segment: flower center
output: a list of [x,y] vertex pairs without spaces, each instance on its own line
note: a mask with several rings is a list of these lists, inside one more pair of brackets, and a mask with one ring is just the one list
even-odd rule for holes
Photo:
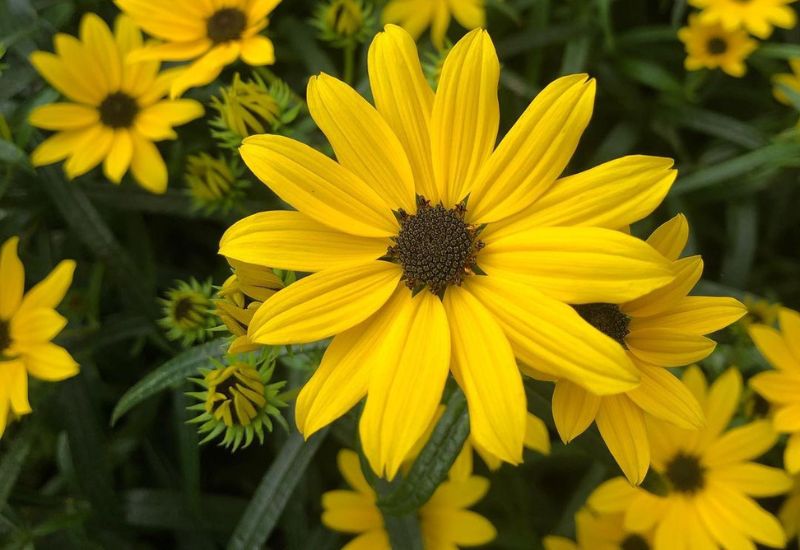
[[403,281],[415,294],[426,287],[433,293],[440,296],[449,285],[460,285],[467,276],[474,273],[482,273],[477,266],[476,259],[477,252],[484,247],[484,243],[477,238],[482,229],[465,222],[464,217],[466,210],[464,204],[448,210],[441,203],[433,207],[424,197],[417,197],[417,214],[410,215],[400,209],[396,214],[401,226],[399,234],[394,239],[395,244],[389,247],[386,258],[403,266]]
[[253,367],[246,364],[237,364],[210,372],[205,379],[208,386],[208,395],[205,407],[207,411],[222,419],[229,426],[235,425],[248,426],[264,407],[266,403],[264,383],[258,371]]
[[618,306],[614,304],[602,303],[592,303],[573,306],[574,308],[581,317],[595,328],[615,340],[626,349],[625,337],[629,334],[629,330],[630,318],[622,312]]
[[0,319],[0,357],[4,356],[4,351],[9,348],[11,345],[10,322]]
[[648,543],[641,535],[635,534],[630,534],[621,542],[620,546],[621,550],[649,550],[650,548]]
[[246,27],[247,22],[247,18],[244,12],[236,8],[224,8],[213,14],[207,21],[207,37],[215,44],[222,43],[239,39]]
[[705,486],[705,469],[700,463],[699,459],[695,456],[683,454],[678,454],[667,464],[665,474],[673,489],[678,492],[694,494]]
[[122,92],[116,92],[107,96],[102,102],[99,107],[100,118],[102,123],[107,126],[115,129],[120,128],[128,128],[132,126],[135,118],[139,111],[139,107],[134,98]]
[[707,46],[708,52],[713,55],[720,55],[725,53],[728,49],[727,42],[723,39],[718,37],[714,37],[708,40]]

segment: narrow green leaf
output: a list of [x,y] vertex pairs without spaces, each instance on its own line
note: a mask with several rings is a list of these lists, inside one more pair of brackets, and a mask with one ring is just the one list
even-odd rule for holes
[[5,163],[15,165],[27,165],[27,157],[22,149],[21,149],[13,143],[0,138],[0,163]]
[[328,433],[328,427],[305,441],[299,433],[293,432],[268,470],[263,477],[256,491],[238,524],[227,546],[228,550],[246,550],[263,547],[278,521],[291,494]]
[[665,93],[677,96],[683,96],[683,88],[681,83],[674,77],[672,73],[657,63],[643,59],[629,58],[620,60],[619,65],[620,70],[630,78],[644,85],[658,90]]
[[754,197],[749,197],[748,200],[731,202],[726,209],[726,216],[728,236],[721,272],[721,282],[730,286],[746,288],[755,259],[758,243],[758,206]]
[[144,489],[134,489],[125,493],[123,497],[126,523],[134,526],[155,529],[167,529],[181,531],[189,531],[196,530],[224,534],[230,532],[239,516],[246,507],[245,499],[218,495],[203,494],[199,496],[200,509],[196,512],[188,508],[183,494],[177,491]]
[[378,503],[382,511],[388,515],[402,516],[415,510],[428,501],[442,481],[447,477],[448,473],[469,435],[469,420],[467,411],[466,400],[461,390],[456,389],[448,400],[446,410],[433,432],[430,439],[423,449],[406,476],[389,491],[379,497]]
[[767,143],[766,138],[759,130],[734,118],[711,111],[682,105],[670,105],[668,115],[672,121],[680,125],[730,142],[751,149],[762,147]]
[[4,508],[13,487],[21,471],[25,461],[31,449],[34,436],[36,432],[35,425],[30,422],[28,422],[19,434],[14,438],[5,454],[0,461],[0,511]]
[[384,524],[389,536],[390,544],[393,549],[412,550],[422,550],[424,549],[418,516],[415,511],[403,516],[393,516],[388,514],[384,516]]
[[753,55],[756,56],[771,58],[785,59],[787,60],[800,57],[800,45],[796,44],[762,43]]

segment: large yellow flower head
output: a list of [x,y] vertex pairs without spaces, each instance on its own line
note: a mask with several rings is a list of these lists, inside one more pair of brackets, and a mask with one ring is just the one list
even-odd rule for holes
[[766,497],[786,493],[792,486],[792,479],[782,470],[751,462],[773,446],[778,437],[767,421],[757,421],[727,429],[738,406],[742,388],[741,376],[735,368],[728,369],[709,388],[700,368],[692,367],[686,371],[683,379],[703,407],[708,423],[702,430],[688,431],[654,419],[651,428],[651,449],[654,469],[660,474],[665,486],[658,494],[631,487],[622,477],[609,486],[605,496],[596,496],[593,502],[595,509],[601,512],[609,511],[601,503],[611,500],[610,496],[630,491],[635,493],[625,512],[625,528],[635,532],[646,533],[655,529],[653,550],[672,550],[676,548],[754,548],[756,543],[781,549],[786,542],[784,532],[777,518],[760,507],[751,497]]
[[760,373],[750,379],[750,386],[772,404],[775,410],[772,420],[774,429],[778,431],[791,434],[785,450],[784,459],[785,467],[793,474],[800,473],[800,313],[784,308],[779,313],[780,332],[768,325],[756,324],[749,326],[749,332],[758,349],[776,370]]
[[718,23],[707,23],[696,15],[690,15],[689,20],[689,25],[680,29],[678,33],[679,39],[684,43],[687,55],[684,63],[686,70],[695,71],[705,68],[710,69],[715,69],[719,68],[729,75],[737,78],[745,75],[747,68],[744,60],[757,48],[758,44],[755,40],[751,39],[745,31],[740,29],[727,29]]
[[577,311],[590,324],[618,342],[626,351],[627,361],[640,373],[641,385],[623,394],[608,396],[598,396],[570,381],[558,381],[553,397],[553,416],[560,435],[565,442],[571,441],[595,421],[604,440],[625,474],[632,483],[642,483],[650,464],[648,434],[644,412],[683,428],[692,429],[702,426],[704,422],[702,410],[690,391],[667,368],[685,366],[705,358],[713,352],[716,344],[704,335],[720,330],[745,315],[746,307],[734,298],[687,296],[703,274],[703,260],[698,256],[679,258],[688,241],[689,229],[685,216],[679,215],[657,229],[647,241],[672,262],[677,275],[673,282],[641,298],[620,304],[588,304],[576,306]]
[[440,50],[445,47],[445,39],[452,16],[466,29],[474,29],[485,26],[486,18],[484,0],[390,0],[384,9],[382,18],[384,23],[396,24],[402,27],[416,40],[421,36],[425,29],[431,28],[431,39],[435,47]]
[[703,23],[719,23],[728,31],[744,29],[760,39],[767,39],[771,34],[774,26],[790,29],[796,25],[796,15],[793,8],[788,5],[797,0],[689,0],[690,4],[703,10],[699,17]]
[[361,442],[374,470],[392,478],[435,414],[450,371],[467,395],[472,436],[481,447],[506,462],[520,463],[526,426],[526,399],[515,357],[549,375],[573,381],[601,395],[634,389],[640,378],[617,342],[585,323],[569,304],[629,302],[673,281],[672,263],[647,243],[608,227],[620,227],[649,214],[669,189],[671,160],[647,157],[627,157],[558,181],[591,117],[596,83],[583,75],[564,76],[543,90],[497,147],[499,62],[488,33],[473,30],[448,53],[436,93],[426,83],[411,35],[391,25],[374,39],[368,56],[374,107],[346,84],[326,74],[311,79],[308,90],[309,111],[334,148],[338,162],[293,139],[272,135],[248,137],[240,151],[246,163],[277,195],[298,210],[260,213],[238,222],[222,237],[220,254],[240,261],[312,273],[268,299],[253,317],[248,334],[255,342],[272,345],[311,342],[335,336],[319,368],[298,397],[296,420],[306,437],[334,421],[367,395],[360,423]]
[[213,81],[225,67],[240,58],[251,66],[271,65],[275,62],[273,42],[259,33],[268,26],[268,16],[282,0],[173,0],[166,2],[162,0],[115,0],[116,5],[133,18],[146,32],[163,42],[140,48],[129,57],[129,61],[155,60],[166,61],[194,61],[171,82],[170,97],[177,97],[190,88],[204,85]]
[[[496,530],[486,518],[467,509],[482,499],[489,489],[489,481],[482,477],[474,476],[470,473],[467,477],[445,480],[436,490],[428,502],[417,511],[424,548],[431,549],[479,546],[492,542],[496,535]],[[358,456],[354,451],[341,450],[337,459],[339,470],[352,490],[337,490],[324,493],[322,499],[323,510],[322,521],[328,528],[338,531],[358,535],[346,548],[360,548],[372,550],[392,550],[382,514],[376,503],[377,495],[364,476]]]
[[50,342],[66,326],[66,319],[55,311],[70,286],[76,263],[71,260],[64,260],[42,281],[33,287],[28,293],[24,294],[24,268],[17,254],[18,238],[14,237],[5,242],[0,249],[0,437],[2,437],[9,419],[9,414],[20,416],[30,413],[31,409],[28,399],[28,375],[47,381],[60,381],[78,374],[78,365],[66,350]]
[[154,142],[178,137],[172,128],[204,115],[200,103],[190,100],[167,101],[163,99],[175,74],[172,70],[159,73],[159,62],[126,63],[127,53],[142,46],[141,32],[128,17],[117,17],[114,35],[104,21],[90,12],[81,21],[79,38],[64,34],[57,34],[54,40],[56,53],[34,52],[29,59],[39,73],[71,102],[46,105],[34,109],[30,116],[31,125],[59,132],[43,142],[32,154],[33,165],[38,166],[66,160],[64,167],[67,177],[74,178],[87,172],[102,162],[104,173],[109,180],[118,184],[129,168],[138,183],[150,191],[161,194],[166,190],[168,178],[166,166]]

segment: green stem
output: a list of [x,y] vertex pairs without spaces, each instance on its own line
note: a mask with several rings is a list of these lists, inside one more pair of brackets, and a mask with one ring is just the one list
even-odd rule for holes
[[355,43],[350,43],[344,49],[344,67],[343,80],[352,87],[354,78],[355,60],[356,47]]

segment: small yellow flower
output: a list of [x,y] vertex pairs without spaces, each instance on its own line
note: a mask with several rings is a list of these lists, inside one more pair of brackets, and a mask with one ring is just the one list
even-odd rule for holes
[[751,387],[771,403],[776,410],[772,419],[774,429],[780,432],[790,434],[784,457],[784,465],[791,474],[800,473],[800,314],[783,307],[779,313],[780,332],[771,326],[756,324],[749,326],[749,332],[756,346],[761,353],[775,369],[755,375],[749,382]]
[[689,0],[691,5],[703,10],[699,17],[701,22],[709,24],[718,23],[728,31],[743,29],[761,39],[767,39],[773,31],[773,26],[790,29],[796,25],[796,15],[790,4],[797,0]]
[[227,212],[244,196],[244,190],[248,185],[247,180],[240,179],[242,169],[222,158],[215,158],[204,152],[187,158],[185,178],[192,201],[195,209],[210,212],[220,211]]
[[785,91],[780,88],[784,86],[800,95],[800,58],[796,58],[789,61],[792,73],[784,73],[778,74],[773,77],[773,93],[775,98],[779,101],[787,105],[792,104]]
[[154,142],[177,138],[173,126],[181,125],[204,115],[202,105],[192,100],[162,100],[176,72],[170,71],[159,72],[159,62],[128,63],[124,60],[129,52],[142,45],[141,32],[127,16],[117,17],[113,36],[105,21],[90,12],[81,19],[80,39],[64,34],[57,34],[54,41],[56,53],[35,51],[29,59],[36,69],[50,84],[71,101],[40,106],[31,112],[30,123],[37,127],[58,132],[36,148],[31,159],[36,167],[66,160],[63,168],[70,179],[84,174],[102,162],[105,176],[114,183],[119,183],[129,168],[138,183],[151,192],[164,193],[168,181],[167,168]]
[[[482,477],[471,475],[463,479],[449,479],[439,486],[429,501],[417,511],[424,548],[429,549],[479,546],[491,542],[496,536],[496,530],[486,518],[467,509],[482,499],[489,489],[489,481]],[[337,460],[339,470],[352,490],[338,490],[326,492],[322,498],[323,513],[322,524],[333,530],[345,533],[359,535],[345,547],[374,550],[392,550],[382,514],[376,503],[377,495],[364,476],[357,453],[349,450],[340,450]]]
[[210,281],[202,283],[193,278],[188,281],[177,281],[177,286],[167,292],[166,298],[160,300],[163,308],[164,316],[158,323],[167,330],[167,336],[173,340],[180,340],[185,347],[204,340],[209,336],[209,331],[214,325],[215,320],[211,311],[212,307],[211,298],[213,291]]
[[172,83],[170,90],[171,97],[177,97],[190,88],[204,85],[213,81],[225,67],[240,58],[251,66],[271,65],[275,62],[273,42],[259,33],[267,27],[269,15],[282,0],[234,0],[199,2],[195,0],[114,0],[118,7],[132,17],[145,31],[164,42],[138,48],[128,59],[132,61],[181,61],[194,60]]
[[727,29],[718,23],[705,23],[696,15],[690,15],[689,20],[689,25],[680,29],[678,33],[679,39],[684,43],[687,55],[684,65],[687,70],[694,71],[704,68],[711,69],[721,68],[724,72],[734,77],[742,77],[746,72],[747,68],[744,61],[758,46],[757,42],[749,37],[745,31],[740,29]]
[[431,39],[435,47],[440,50],[445,47],[445,39],[452,16],[456,19],[461,26],[469,30],[484,27],[486,19],[484,0],[391,0],[384,8],[382,19],[384,23],[393,23],[402,27],[416,40],[420,37],[426,28],[431,27]]
[[752,498],[778,495],[791,490],[792,480],[784,471],[752,462],[775,444],[777,438],[768,421],[755,421],[727,429],[739,404],[742,388],[741,376],[734,367],[726,371],[709,388],[701,369],[691,366],[682,378],[705,410],[707,426],[697,431],[687,431],[649,417],[653,467],[664,484],[658,494],[631,487],[623,477],[607,484],[602,494],[595,494],[591,504],[599,513],[613,513],[615,508],[606,504],[615,501],[614,496],[630,491],[634,495],[625,511],[624,527],[628,530],[640,533],[654,531],[653,550],[672,550],[676,548],[754,548],[754,543],[782,549],[787,539],[777,518],[760,507]]
[[54,382],[69,378],[78,374],[78,365],[66,350],[50,341],[66,326],[66,319],[55,311],[70,286],[75,268],[75,261],[65,259],[42,281],[33,287],[28,293],[24,293],[24,267],[17,254],[18,238],[13,236],[0,247],[0,437],[2,437],[10,418],[32,413],[28,398],[28,376],[42,380]]

